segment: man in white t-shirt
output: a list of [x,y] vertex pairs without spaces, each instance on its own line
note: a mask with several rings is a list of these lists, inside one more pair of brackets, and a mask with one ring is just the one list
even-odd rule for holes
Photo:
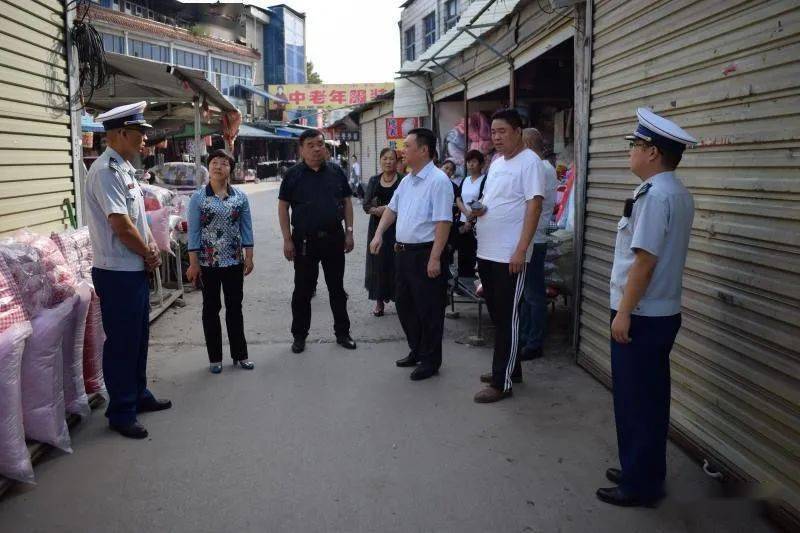
[[483,208],[472,212],[478,217],[477,230],[479,272],[487,305],[496,327],[492,372],[481,376],[481,381],[489,384],[473,398],[478,403],[492,403],[512,395],[512,382],[522,381],[521,367],[518,359],[520,319],[519,311],[524,287],[526,269],[532,253],[532,243],[542,212],[542,205],[545,194],[545,172],[540,158],[523,144],[521,118],[514,109],[506,109],[493,114],[491,128],[494,147],[501,156],[491,164],[484,189]]
[[534,239],[533,252],[526,274],[523,303],[521,308],[520,327],[520,360],[524,361],[541,357],[543,340],[546,332],[547,320],[547,301],[544,266],[547,249],[547,231],[556,201],[556,190],[558,183],[556,170],[549,161],[544,159],[545,145],[542,134],[536,128],[526,128],[523,132],[523,139],[527,147],[542,159],[545,172],[545,193],[542,210]]

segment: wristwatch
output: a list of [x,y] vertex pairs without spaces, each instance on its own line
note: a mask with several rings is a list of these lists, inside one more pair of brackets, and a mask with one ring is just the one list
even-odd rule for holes
[[347,228],[346,226],[346,231],[351,233],[353,232],[353,228],[352,226],[348,226]]

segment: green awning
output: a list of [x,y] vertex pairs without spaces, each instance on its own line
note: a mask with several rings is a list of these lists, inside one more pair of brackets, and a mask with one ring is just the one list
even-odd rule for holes
[[[195,135],[194,130],[194,124],[186,124],[180,132],[170,136],[177,140],[189,139],[193,139]],[[202,125],[201,128],[201,137],[214,134],[219,132],[219,128],[214,128],[210,126]]]

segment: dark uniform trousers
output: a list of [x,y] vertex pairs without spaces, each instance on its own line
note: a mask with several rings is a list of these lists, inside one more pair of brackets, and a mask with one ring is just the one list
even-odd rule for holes
[[[629,336],[632,340],[629,344],[620,344],[611,339],[611,355],[613,394],[619,454],[622,476],[620,487],[626,494],[644,498],[659,497],[663,492],[663,486],[666,475],[666,446],[669,421],[670,395],[670,378],[669,355],[681,324],[681,314],[663,317],[651,317],[632,315]],[[617,311],[612,310],[611,315],[612,323]]]
[[135,422],[139,404],[153,400],[153,396],[146,386],[146,368],[149,339],[149,287],[146,271],[114,271],[92,268],[92,277],[95,289],[100,301],[103,326],[106,338],[103,348],[103,374],[109,398],[106,414],[111,424],[123,426]]
[[398,250],[395,255],[396,278],[395,304],[400,322],[406,336],[411,353],[422,366],[438,370],[442,363],[442,344],[444,317],[446,305],[447,277],[447,260],[442,260],[440,276],[431,279],[427,273],[432,244]]
[[220,297],[220,288],[224,294],[226,327],[230,345],[231,356],[234,361],[248,359],[248,353],[244,330],[242,306],[244,270],[243,264],[226,267],[202,267],[203,294],[202,320],[205,339],[210,363],[218,363],[222,361],[222,333],[219,315],[222,305]]
[[295,269],[294,290],[291,303],[293,316],[291,331],[295,338],[306,339],[310,327],[311,313],[311,300],[317,285],[320,263],[321,263],[329,295],[330,304],[334,320],[334,331],[337,338],[349,335],[350,323],[346,307],[347,295],[343,286],[343,279],[345,266],[344,233],[342,228],[328,233],[318,233],[306,235],[292,234],[295,248],[294,269]]
[[512,385],[512,377],[520,377],[522,373],[518,354],[520,347],[520,315],[527,263],[523,263],[522,272],[511,275],[508,263],[501,263],[478,258],[479,273],[488,310],[495,324],[495,340],[492,367],[492,387],[502,391],[510,390]]

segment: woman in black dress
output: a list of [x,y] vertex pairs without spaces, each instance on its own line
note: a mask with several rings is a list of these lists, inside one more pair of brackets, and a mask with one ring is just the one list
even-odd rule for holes
[[[384,234],[382,247],[379,254],[373,256],[367,248],[365,285],[370,300],[375,300],[376,304],[373,314],[377,317],[383,316],[385,304],[394,298],[395,275],[394,260],[395,229],[393,224]],[[390,148],[384,148],[380,153],[380,161],[382,173],[372,177],[368,183],[362,205],[365,212],[370,215],[367,242],[371,242],[373,238],[382,214],[399,184],[402,177],[397,172],[397,156],[394,150]]]

